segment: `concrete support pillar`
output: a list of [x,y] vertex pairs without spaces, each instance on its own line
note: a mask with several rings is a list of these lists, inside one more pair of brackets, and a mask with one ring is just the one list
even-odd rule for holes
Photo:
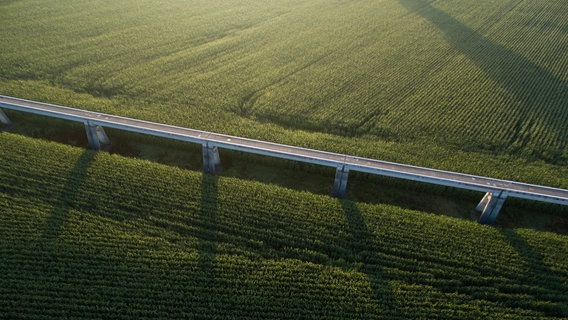
[[485,194],[485,195],[478,205],[475,210],[481,213],[481,215],[478,221],[481,224],[485,224],[492,225],[496,219],[507,197],[507,194],[504,190],[499,192],[489,192]]
[[110,140],[106,134],[103,127],[99,125],[94,125],[88,122],[85,122],[86,133],[87,135],[89,146],[92,150],[101,150],[102,146],[110,144]]
[[217,146],[210,146],[206,143],[207,144],[203,144],[203,167],[204,173],[214,175],[222,170],[221,161],[218,150]]
[[0,109],[0,123],[1,123],[5,125],[9,125],[13,123],[11,121],[4,112]]
[[344,165],[340,165],[342,166],[338,167],[336,172],[333,190],[332,192],[332,196],[340,198],[343,198],[345,195],[347,185],[349,170],[348,166]]

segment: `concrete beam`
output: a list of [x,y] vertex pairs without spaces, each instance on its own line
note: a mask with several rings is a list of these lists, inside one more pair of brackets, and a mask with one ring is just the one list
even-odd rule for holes
[[492,225],[496,219],[499,214],[502,207],[507,197],[507,192],[503,191],[491,193],[491,192],[486,193],[485,195],[475,209],[482,214],[478,220],[479,224],[485,224]]
[[4,112],[0,109],[0,123],[4,124],[5,125],[11,125],[12,123],[11,121]]
[[99,125],[93,125],[88,122],[85,122],[85,127],[88,140],[89,146],[92,150],[100,150],[105,145],[110,145],[110,140],[105,132],[103,127]]
[[218,147],[214,146],[210,146],[206,143],[207,144],[203,144],[203,172],[209,174],[214,175],[222,170],[221,161],[219,154]]
[[339,198],[343,198],[345,196],[348,178],[349,171],[349,167],[345,165],[342,165],[337,168],[335,178],[332,194],[332,196]]

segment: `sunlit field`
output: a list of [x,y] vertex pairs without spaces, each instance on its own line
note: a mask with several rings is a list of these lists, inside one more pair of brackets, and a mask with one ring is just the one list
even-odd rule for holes
[[443,1],[400,0],[336,1],[325,0],[305,1],[156,1],[144,0],[104,1],[1,1],[0,93],[20,97],[200,129],[375,158],[568,188],[568,2],[563,0]]

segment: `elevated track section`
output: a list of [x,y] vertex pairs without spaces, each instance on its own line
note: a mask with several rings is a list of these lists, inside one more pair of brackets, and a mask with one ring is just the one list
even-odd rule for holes
[[205,173],[214,174],[221,166],[219,149],[226,149],[336,168],[333,196],[344,197],[349,172],[354,171],[470,190],[487,193],[475,209],[481,213],[479,223],[491,224],[495,221],[506,198],[513,197],[564,205],[568,205],[568,190],[472,175],[433,169],[310,149],[191,129],[78,109],[6,96],[0,96],[0,122],[6,125],[12,124],[1,108],[13,110],[84,123],[90,147],[96,150],[111,142],[103,128],[111,128],[199,144],[203,145],[203,165]]

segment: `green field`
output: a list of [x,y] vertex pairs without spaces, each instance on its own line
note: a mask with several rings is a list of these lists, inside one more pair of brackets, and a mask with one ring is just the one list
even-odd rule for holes
[[[134,319],[138,318],[257,319],[547,319],[568,318],[568,236],[520,228],[491,227],[430,212],[461,216],[475,194],[354,174],[350,178],[350,198],[365,202],[342,200],[298,189],[322,192],[333,182],[333,172],[223,152],[225,171],[216,177],[171,166],[24,137],[40,137],[77,145],[84,144],[84,127],[7,110],[6,114],[16,122],[10,133],[0,133],[0,319]],[[568,0],[351,0],[166,0],[0,0],[0,94],[193,128],[330,151],[568,189]],[[109,130],[117,152],[199,170],[200,148]],[[500,218],[504,225],[557,225],[561,232],[567,225],[561,211],[543,219],[538,205],[510,199]],[[275,184],[267,184],[239,179],[245,177]]]
[[214,177],[169,166],[3,133],[0,137],[0,303],[0,319],[77,319],[188,318],[211,319],[368,319],[391,318],[426,319],[514,319],[531,318],[548,319],[568,317],[568,236],[525,229],[498,229],[471,222],[383,205],[369,205],[232,178]]
[[0,93],[171,124],[356,155],[566,188],[568,187],[568,5],[565,0],[439,1],[401,0],[227,1],[215,0],[197,1],[175,0],[158,2],[149,0],[97,1],[24,0],[1,2]]

